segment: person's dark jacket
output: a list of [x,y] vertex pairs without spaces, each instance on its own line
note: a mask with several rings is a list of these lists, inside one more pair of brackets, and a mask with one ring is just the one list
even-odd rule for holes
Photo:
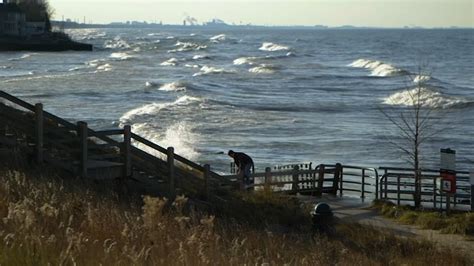
[[250,164],[253,166],[254,164],[252,158],[244,153],[239,152],[235,152],[233,157],[234,159],[235,164],[240,168],[243,168],[245,165]]

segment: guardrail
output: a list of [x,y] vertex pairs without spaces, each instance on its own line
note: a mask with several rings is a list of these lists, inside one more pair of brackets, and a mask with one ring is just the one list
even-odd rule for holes
[[[415,187],[414,170],[409,168],[379,167],[384,173],[380,180],[379,189],[380,193],[379,196],[381,199],[394,200],[399,206],[402,202],[413,201],[413,197],[415,192]],[[443,194],[439,192],[436,181],[440,176],[439,170],[427,169],[421,169],[421,202],[432,203],[434,208],[442,205]],[[454,205],[463,205],[470,206],[474,211],[474,203],[471,198],[472,191],[469,182],[469,172],[465,171],[456,171],[456,191],[451,200]]]

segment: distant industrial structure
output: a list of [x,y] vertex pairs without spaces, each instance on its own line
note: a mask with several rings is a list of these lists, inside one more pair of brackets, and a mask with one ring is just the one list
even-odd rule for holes
[[0,36],[28,37],[31,36],[44,34],[48,32],[47,20],[45,19],[38,21],[38,19],[32,19],[28,17],[25,11],[21,9],[19,5],[23,3],[43,4],[45,0],[5,0],[2,2],[0,2]]

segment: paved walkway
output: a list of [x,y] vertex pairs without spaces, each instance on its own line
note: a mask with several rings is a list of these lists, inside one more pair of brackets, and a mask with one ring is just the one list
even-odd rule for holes
[[304,201],[314,203],[325,202],[330,205],[336,217],[346,222],[355,222],[376,227],[389,229],[398,235],[422,238],[432,241],[442,246],[446,246],[461,251],[469,256],[474,266],[474,241],[466,239],[465,236],[449,234],[442,234],[437,231],[421,229],[411,225],[404,225],[383,217],[374,210],[368,208],[371,204],[370,199],[364,202],[357,198],[342,198],[329,195],[324,195],[323,198],[305,197],[301,199]]

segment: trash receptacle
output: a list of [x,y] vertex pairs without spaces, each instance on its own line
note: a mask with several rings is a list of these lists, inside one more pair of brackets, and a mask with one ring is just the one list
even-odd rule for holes
[[329,234],[334,232],[333,221],[333,213],[331,207],[326,203],[323,202],[316,204],[313,211],[311,212],[313,228],[315,232],[317,232],[321,234]]

